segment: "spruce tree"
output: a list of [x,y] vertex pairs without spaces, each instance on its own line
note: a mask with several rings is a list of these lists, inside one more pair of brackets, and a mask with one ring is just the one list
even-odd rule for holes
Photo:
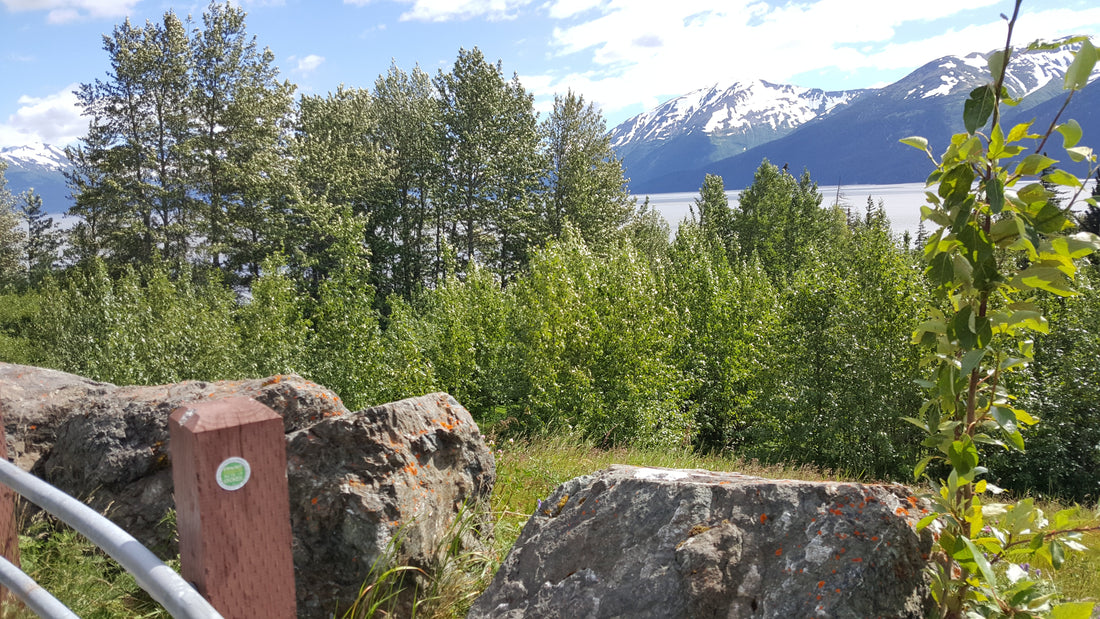
[[[1078,226],[1084,231],[1100,235],[1100,208],[1095,204],[1089,204],[1084,212],[1078,216]],[[1100,168],[1095,173],[1096,181],[1091,192],[1091,197],[1094,202],[1100,202]]]
[[20,195],[21,210],[28,227],[24,253],[28,279],[33,284],[40,282],[54,267],[61,242],[59,232],[54,229],[53,217],[48,217],[44,210],[41,197],[31,189]]

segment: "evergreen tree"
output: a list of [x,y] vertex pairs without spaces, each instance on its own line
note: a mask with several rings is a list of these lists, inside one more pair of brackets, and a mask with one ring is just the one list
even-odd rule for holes
[[187,26],[169,10],[160,22],[139,28],[126,21],[103,39],[111,66],[106,79],[81,85],[76,95],[85,115],[90,117],[89,131],[79,147],[68,150],[74,168],[67,176],[76,202],[69,212],[82,220],[72,231],[72,253],[77,260],[103,255],[113,264],[148,263],[156,254],[176,265],[193,258],[199,249],[214,267],[224,267],[232,274],[257,271],[260,260],[281,241],[281,211],[271,208],[272,197],[285,195],[285,124],[292,110],[292,85],[277,82],[271,51],[259,52],[245,31],[243,10],[230,4],[212,3],[203,17],[203,29],[188,33]]
[[73,214],[79,215],[95,207],[98,229],[105,231],[87,240],[90,245],[104,248],[119,262],[144,262],[151,259],[154,251],[171,260],[184,260],[188,252],[186,169],[183,153],[187,137],[188,119],[184,102],[187,96],[188,52],[186,30],[173,13],[167,12],[159,25],[149,22],[142,28],[134,27],[128,20],[102,39],[111,64],[107,81],[82,84],[77,93],[78,103],[91,119],[88,136],[74,152],[76,168],[69,178],[73,192],[90,193],[83,201],[79,193]]
[[[1078,225],[1084,231],[1090,232],[1094,234],[1100,234],[1100,208],[1095,204],[1089,204],[1084,213],[1078,216]],[[1091,192],[1091,199],[1095,202],[1100,203],[1100,168],[1095,173],[1096,180]]]
[[39,282],[53,269],[61,243],[60,234],[54,227],[52,217],[47,217],[43,207],[42,198],[31,189],[20,195],[22,215],[28,226],[24,255],[29,280],[33,285]]
[[111,216],[118,211],[111,203],[112,188],[106,181],[107,175],[96,163],[96,158],[102,157],[107,151],[102,146],[102,132],[97,128],[98,123],[91,121],[88,133],[83,139],[84,145],[64,148],[71,168],[64,173],[73,200],[66,214],[78,220],[67,234],[68,245],[65,252],[66,258],[73,262],[82,263],[99,256],[107,247]]
[[626,236],[639,253],[647,258],[651,265],[658,266],[665,262],[668,253],[671,230],[669,224],[658,211],[651,206],[648,195],[625,228]]
[[342,87],[326,96],[305,96],[300,100],[296,134],[293,143],[296,177],[303,199],[297,204],[290,248],[299,253],[295,262],[314,271],[313,278],[317,282],[335,265],[325,258],[336,239],[332,229],[344,212],[352,214],[363,227],[363,237],[358,240],[369,248],[371,284],[379,284],[379,278],[387,280],[394,251],[391,239],[386,233],[398,213],[386,206],[384,197],[390,173],[386,155],[377,144],[377,124],[372,109],[371,94],[366,90]]
[[838,223],[830,212],[820,208],[822,197],[806,171],[797,180],[785,169],[781,170],[764,159],[755,174],[753,184],[740,194],[739,208],[733,211],[731,225],[738,253],[743,259],[756,254],[772,276],[791,273],[799,268],[805,261],[811,246],[817,241],[835,237]]
[[561,239],[566,220],[570,222],[589,247],[597,251],[610,245],[621,235],[620,230],[630,219],[634,211],[634,202],[629,194],[621,163],[611,148],[605,121],[597,108],[570,90],[565,96],[557,95],[551,112],[542,125],[544,147],[549,159],[549,190],[546,198],[545,231],[550,238]]
[[691,207],[692,216],[696,219],[699,227],[708,237],[712,239],[732,255],[733,246],[735,241],[732,226],[732,214],[725,191],[723,180],[720,176],[707,174],[701,187],[699,197],[695,199]]

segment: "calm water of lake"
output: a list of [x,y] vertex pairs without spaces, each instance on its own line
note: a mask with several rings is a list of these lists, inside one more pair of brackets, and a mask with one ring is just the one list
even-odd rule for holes
[[[853,215],[865,213],[868,195],[877,203],[882,200],[894,233],[901,235],[908,230],[914,237],[920,222],[920,208],[925,202],[924,197],[925,183],[905,183],[880,185],[847,185],[840,188],[839,202],[843,208],[850,208]],[[689,207],[698,196],[698,192],[655,194],[649,196],[651,205],[664,216],[674,231],[682,220],[689,216]],[[837,186],[819,186],[819,192],[823,195],[822,206],[837,203]],[[736,206],[740,190],[726,192],[732,207]],[[1090,179],[1085,185],[1085,197],[1090,193],[1095,179]],[[635,196],[641,205],[646,196]],[[1074,211],[1085,207],[1082,202]]]
[[[843,208],[850,208],[852,213],[862,215],[865,211],[868,195],[876,202],[882,200],[894,231],[900,235],[907,230],[915,235],[920,221],[920,207],[924,202],[924,183],[907,183],[883,185],[849,185],[841,187],[839,202]],[[649,195],[650,203],[669,223],[673,230],[689,215],[689,207],[698,197],[698,192],[654,194]],[[823,195],[822,205],[831,205],[837,202],[837,186],[819,186],[819,192]],[[731,206],[736,206],[740,190],[726,192]],[[635,196],[641,204],[646,196]]]

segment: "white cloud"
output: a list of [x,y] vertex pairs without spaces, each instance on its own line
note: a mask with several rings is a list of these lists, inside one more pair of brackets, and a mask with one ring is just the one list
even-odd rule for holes
[[549,6],[548,11],[551,18],[558,19],[565,19],[586,12],[599,6],[604,0],[554,0]]
[[[879,0],[796,0],[784,3],[771,3],[760,0],[656,0],[553,0],[543,7],[551,18],[565,19],[553,30],[551,47],[563,65],[587,66],[584,71],[552,70],[541,76],[525,76],[524,83],[541,100],[572,87],[611,112],[644,103],[649,108],[664,99],[708,86],[719,80],[757,77],[779,82],[813,71],[910,70],[941,56],[991,50],[1004,44],[1005,24],[998,14],[1005,4],[999,0],[923,0],[919,2],[883,2]],[[1050,39],[1073,33],[1100,33],[1100,8],[1083,10],[1038,9],[1020,18],[1013,38],[1018,45],[1042,36]],[[938,30],[933,36],[925,36],[929,22],[976,10],[989,16],[981,23]]]
[[86,18],[101,18],[120,17],[128,14],[131,10],[140,0],[0,0],[3,5],[8,9],[15,12],[28,11],[48,11],[47,22],[54,24],[63,23]]
[[19,108],[14,114],[10,115],[5,123],[0,123],[0,147],[21,145],[33,142],[42,142],[58,146],[63,146],[74,142],[86,133],[88,124],[87,119],[83,118],[73,91],[78,88],[78,84],[72,84],[58,92],[42,97],[21,96],[18,100]]
[[294,71],[304,76],[308,75],[318,68],[326,59],[322,56],[311,54],[299,59],[295,56],[288,57],[288,62],[296,64]]
[[[477,18],[483,18],[493,21],[507,20],[515,17],[517,9],[529,4],[533,0],[392,0],[405,4],[412,4],[411,8],[400,16],[401,21],[420,21],[439,22]],[[344,3],[362,6],[369,4],[372,0],[344,0]]]

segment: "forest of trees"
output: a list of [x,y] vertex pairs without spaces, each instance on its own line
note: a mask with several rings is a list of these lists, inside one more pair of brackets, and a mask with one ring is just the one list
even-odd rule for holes
[[[901,421],[922,406],[920,352],[910,338],[932,300],[916,244],[893,236],[881,203],[849,211],[825,205],[808,171],[796,177],[764,160],[736,206],[728,203],[721,178],[707,176],[690,216],[673,234],[657,213],[633,200],[598,109],[574,92],[561,95],[541,121],[524,86],[476,50],[460,50],[451,70],[435,75],[393,67],[368,90],[348,87],[329,94],[299,96],[246,29],[241,8],[214,2],[196,25],[167,12],[159,23],[121,24],[103,38],[111,70],[78,90],[90,132],[70,153],[73,228],[54,227],[34,192],[14,197],[0,185],[0,360],[51,367],[118,384],[149,384],[295,373],[334,389],[351,409],[437,390],[454,394],[484,427],[503,434],[570,433],[602,445],[636,443],[724,451],[771,461],[801,462],[877,478],[908,479],[921,448],[919,430]],[[1100,268],[1083,268],[1078,297],[1042,301],[1057,328],[1035,342],[1035,363],[1012,379],[1029,412],[1044,419],[1025,453],[993,454],[991,475],[1007,487],[1094,501],[1100,494]],[[1071,465],[1056,469],[1042,465],[1054,454]]]

